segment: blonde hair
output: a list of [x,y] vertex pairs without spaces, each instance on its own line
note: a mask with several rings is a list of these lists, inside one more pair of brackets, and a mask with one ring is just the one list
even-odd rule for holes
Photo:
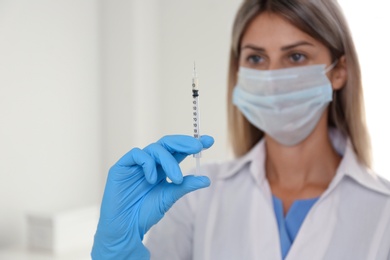
[[229,138],[233,147],[233,151],[236,156],[241,156],[246,153],[264,136],[263,132],[252,125],[232,103],[232,93],[237,81],[237,73],[239,66],[240,45],[242,36],[249,23],[258,15],[263,12],[271,12],[279,15],[301,30],[322,43],[329,49],[333,60],[338,59],[345,54],[347,70],[347,83],[339,90],[334,92],[333,100],[329,107],[328,125],[335,127],[350,139],[358,159],[367,167],[371,167],[371,147],[365,119],[365,113],[362,86],[360,67],[354,44],[345,18],[336,0],[246,0],[241,6],[236,16],[233,29],[228,80],[228,123],[231,130]]

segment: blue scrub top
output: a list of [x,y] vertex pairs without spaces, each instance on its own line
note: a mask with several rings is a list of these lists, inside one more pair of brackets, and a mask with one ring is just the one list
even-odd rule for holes
[[277,221],[279,232],[280,241],[282,254],[282,257],[284,260],[289,251],[308,212],[318,199],[318,198],[298,200],[294,201],[285,217],[283,213],[283,205],[280,199],[273,195],[273,202],[274,210]]

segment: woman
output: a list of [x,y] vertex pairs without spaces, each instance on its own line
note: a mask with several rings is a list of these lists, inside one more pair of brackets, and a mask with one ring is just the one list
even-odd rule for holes
[[[149,259],[149,250],[153,259],[390,259],[390,184],[370,171],[370,147],[365,123],[360,73],[357,57],[350,33],[337,3],[333,0],[247,0],[242,5],[235,20],[230,61],[228,107],[233,147],[238,158],[230,162],[206,166],[203,170],[212,182],[209,188],[189,194],[179,201],[151,231],[146,248],[142,243],[143,236],[179,198],[192,191],[209,186],[209,179],[203,176],[182,176],[178,164],[184,157],[211,146],[213,142],[212,137],[204,136],[199,141],[187,136],[168,136],[142,150],[134,149],[124,156],[110,171],[102,204],[101,215],[92,253],[93,259]],[[167,175],[173,183],[166,182]]]

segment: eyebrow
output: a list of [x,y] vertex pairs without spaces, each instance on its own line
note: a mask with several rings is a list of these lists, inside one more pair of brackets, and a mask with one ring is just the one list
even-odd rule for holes
[[304,41],[299,41],[301,42],[297,42],[297,43],[282,47],[281,50],[285,51],[299,46],[306,45],[315,47],[314,46],[314,45],[308,42]]
[[[284,46],[280,49],[283,51],[284,51],[295,48],[296,47],[306,45],[315,47],[314,46],[314,45],[308,42],[304,41],[301,41],[290,45]],[[241,48],[241,50],[246,49],[251,49],[260,52],[265,52],[265,50],[264,48],[255,46],[256,45],[247,44]]]

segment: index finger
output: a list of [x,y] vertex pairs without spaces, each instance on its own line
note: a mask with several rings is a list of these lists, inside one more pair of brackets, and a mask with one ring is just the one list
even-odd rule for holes
[[214,142],[213,137],[206,135],[201,136],[199,139],[186,135],[171,135],[169,136],[165,136],[157,142],[170,152],[176,159],[179,163],[187,156],[191,154],[195,154],[200,152],[204,149],[206,149],[212,146]]
[[[214,141],[213,137],[206,135],[204,135],[197,139],[196,140],[200,141],[203,147],[203,149],[202,150],[210,148],[214,143]],[[189,154],[190,153],[177,153],[179,152],[172,154],[174,156],[178,163],[179,163],[185,159]]]
[[189,155],[190,154],[194,154],[200,152],[203,148],[203,146],[201,142],[197,139],[191,136],[185,135],[168,135],[163,137],[158,141],[157,142],[172,154],[175,153],[181,153]]

